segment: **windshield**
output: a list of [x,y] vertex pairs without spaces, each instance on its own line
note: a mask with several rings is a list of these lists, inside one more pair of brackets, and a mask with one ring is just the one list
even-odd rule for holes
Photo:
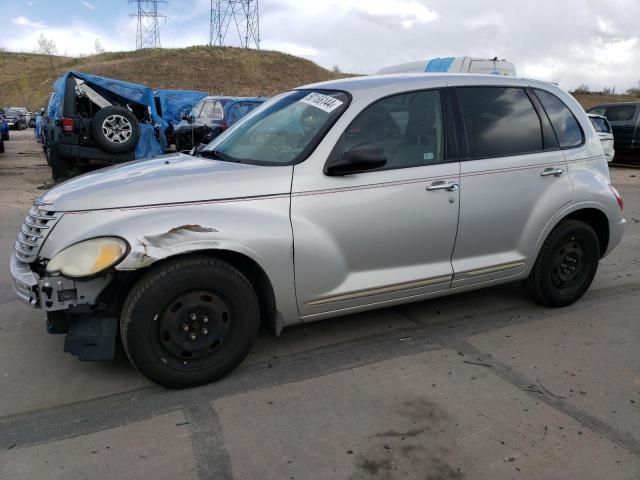
[[215,139],[202,150],[199,154],[229,161],[235,161],[260,165],[285,165],[299,162],[307,158],[333,124],[346,108],[350,100],[349,94],[340,91],[318,90],[296,90],[275,97],[250,113],[231,128]]

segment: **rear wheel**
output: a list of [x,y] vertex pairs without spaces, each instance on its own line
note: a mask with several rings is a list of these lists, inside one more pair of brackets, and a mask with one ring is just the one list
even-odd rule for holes
[[208,383],[223,377],[236,367],[249,352],[259,327],[259,307],[256,293],[247,279],[235,268],[223,261],[206,257],[190,257],[172,260],[152,270],[138,281],[126,299],[121,316],[120,325],[123,345],[133,365],[150,380],[168,387],[183,388]]
[[562,307],[573,303],[582,297],[591,284],[596,273],[600,255],[599,239],[593,229],[586,223],[576,220],[566,220],[561,223],[551,232],[543,245],[532,271],[528,278],[524,282],[525,286],[535,300],[544,305],[554,307]]

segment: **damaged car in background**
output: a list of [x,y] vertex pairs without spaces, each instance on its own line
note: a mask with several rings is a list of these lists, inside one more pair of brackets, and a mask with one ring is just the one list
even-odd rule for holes
[[49,102],[43,135],[43,143],[48,164],[52,167],[52,178],[57,181],[67,178],[90,166],[104,166],[163,154],[166,146],[164,130],[166,124],[156,110],[153,90],[146,86],[70,70],[54,83],[54,90]]
[[521,280],[535,301],[550,307],[562,307],[577,301],[591,285],[600,260],[620,243],[624,230],[623,201],[611,182],[602,146],[583,109],[568,93],[548,83],[493,75],[423,75],[350,78],[310,85],[278,95],[264,103],[193,156],[176,153],[90,173],[56,186],[39,197],[24,219],[10,263],[17,295],[27,304],[46,311],[48,332],[66,334],[65,349],[85,360],[111,360],[119,337],[132,364],[151,380],[168,387],[188,387],[217,380],[232,370],[248,355],[262,321],[277,335],[287,326]]

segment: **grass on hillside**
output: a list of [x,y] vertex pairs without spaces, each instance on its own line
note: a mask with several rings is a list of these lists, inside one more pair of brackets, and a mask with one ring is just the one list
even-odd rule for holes
[[156,88],[203,90],[213,95],[219,94],[248,96],[259,95],[271,95],[304,84],[344,77],[345,75],[327,70],[308,60],[274,51],[244,49],[229,47],[196,46],[183,49],[148,49],[125,52],[110,52],[78,58],[56,56],[52,58],[39,54],[0,52],[0,106],[25,106],[31,110],[44,106],[51,89],[52,82],[66,71],[73,70],[144,84]]

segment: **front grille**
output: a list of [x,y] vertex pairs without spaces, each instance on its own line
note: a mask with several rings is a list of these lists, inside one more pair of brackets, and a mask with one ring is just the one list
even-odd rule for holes
[[55,224],[61,216],[61,214],[47,210],[45,206],[36,203],[29,211],[20,230],[15,246],[15,251],[18,258],[22,261],[28,263],[35,261],[42,245],[45,239]]

